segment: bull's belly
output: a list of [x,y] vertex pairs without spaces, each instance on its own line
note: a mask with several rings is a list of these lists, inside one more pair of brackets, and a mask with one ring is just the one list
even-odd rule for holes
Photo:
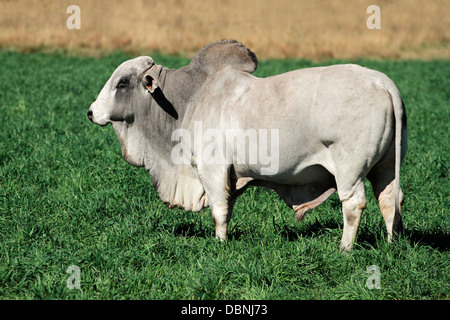
[[234,165],[234,169],[238,177],[250,177],[254,179],[280,184],[301,185],[322,181],[334,180],[334,166],[326,150],[325,150],[320,153],[312,155],[308,157],[284,158],[280,156],[278,165],[271,163],[264,165],[259,164],[255,165],[243,164],[245,165]]
[[276,175],[264,177],[261,178],[268,181],[286,184],[301,185],[330,179],[332,177],[331,173],[320,164],[317,164],[304,167],[306,166],[300,166],[302,167],[295,170],[290,170],[285,172],[281,172]]

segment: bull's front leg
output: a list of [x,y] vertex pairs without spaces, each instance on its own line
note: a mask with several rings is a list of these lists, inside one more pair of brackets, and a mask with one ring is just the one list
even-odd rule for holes
[[227,233],[227,229],[229,222],[231,218],[231,213],[229,209],[230,206],[229,203],[218,203],[211,206],[212,217],[215,227],[215,234],[216,238],[222,241],[226,240]]
[[198,165],[198,171],[199,177],[207,195],[211,210],[212,215],[212,219],[215,225],[216,238],[222,240],[226,240],[227,228],[232,215],[233,206],[235,201],[230,197],[230,189],[229,166],[215,165]]

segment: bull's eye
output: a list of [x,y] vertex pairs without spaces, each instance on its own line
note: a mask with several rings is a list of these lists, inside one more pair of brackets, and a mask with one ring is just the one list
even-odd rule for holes
[[129,85],[130,81],[130,76],[125,76],[121,78],[117,84],[116,88],[118,89],[125,88]]

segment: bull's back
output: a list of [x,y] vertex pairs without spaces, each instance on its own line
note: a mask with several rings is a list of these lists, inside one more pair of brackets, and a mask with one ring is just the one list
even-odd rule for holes
[[[334,65],[336,66],[302,69],[266,78],[257,78],[245,73],[228,74],[221,79],[220,85],[209,93],[219,92],[219,96],[210,97],[209,102],[205,107],[221,116],[210,122],[212,126],[226,130],[232,128],[238,128],[242,130],[263,130],[270,136],[271,131],[277,130],[279,142],[277,151],[279,155],[279,169],[275,175],[264,177],[269,180],[284,177],[291,180],[313,179],[324,174],[319,167],[323,167],[334,175],[334,163],[329,151],[330,148],[338,148],[351,153],[356,145],[368,146],[360,149],[368,154],[361,157],[374,157],[377,150],[384,150],[390,134],[386,128],[386,122],[393,119],[391,102],[388,94],[382,85],[390,80],[386,76],[378,72],[355,65]],[[244,170],[257,176],[262,164],[239,166]],[[219,89],[227,84],[225,96]]]
[[358,156],[368,158],[379,158],[386,149],[393,135],[393,115],[392,102],[385,86],[392,85],[392,81],[381,73],[355,65],[337,65],[337,66],[303,69],[264,79],[257,79],[255,94],[251,102],[244,106],[235,106],[240,110],[251,110],[252,117],[242,117],[242,127],[249,128],[256,125],[260,128],[279,128],[280,174],[287,177],[291,175],[301,177],[302,173],[321,175],[316,165],[323,167],[334,174],[334,162],[329,152],[330,148],[337,148],[349,153],[361,152]]

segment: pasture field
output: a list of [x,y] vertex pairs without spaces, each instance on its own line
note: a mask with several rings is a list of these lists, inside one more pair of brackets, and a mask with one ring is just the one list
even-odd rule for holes
[[[11,1],[0,1],[0,48],[13,48],[27,52],[56,50],[69,53],[98,54],[119,50],[134,54],[157,51],[167,54],[186,56],[196,52],[207,43],[223,39],[237,39],[244,43],[262,58],[291,58],[302,57],[319,61],[340,58],[354,59],[361,57],[371,58],[450,59],[450,16],[448,12],[448,0],[419,1],[409,0],[314,0],[228,0],[224,1],[184,0],[140,0],[126,1],[114,0],[102,1],[80,0],[43,0],[39,1],[15,0]],[[67,8],[75,3],[80,9],[80,29],[67,29]],[[368,7],[375,4],[380,8],[380,29],[372,30],[367,27]]]
[[[356,60],[352,62],[384,72],[396,82],[402,94],[408,113],[408,153],[402,168],[401,182],[406,198],[402,215],[408,236],[388,245],[384,223],[370,188],[367,183],[368,206],[363,216],[356,247],[349,255],[340,254],[338,248],[342,230],[341,206],[336,195],[306,215],[303,223],[296,223],[294,212],[285,206],[275,193],[264,189],[249,189],[238,199],[229,230],[229,240],[220,244],[215,238],[209,208],[194,214],[177,209],[169,210],[159,199],[145,170],[132,167],[123,161],[118,140],[111,126],[102,128],[89,122],[86,116],[87,110],[114,69],[129,56],[117,52],[101,58],[73,57],[55,54],[26,54],[2,50],[0,59],[0,299],[359,299],[450,299],[450,184],[448,171],[450,139],[450,61],[388,61]],[[255,75],[263,77],[317,64],[306,60],[262,60]],[[156,63],[175,68],[187,64],[189,59],[153,54]],[[80,269],[80,289],[68,289],[67,282],[73,274],[65,272],[72,264]],[[371,288],[367,268],[372,265],[379,266],[380,288]],[[345,61],[323,61],[321,65]]]

